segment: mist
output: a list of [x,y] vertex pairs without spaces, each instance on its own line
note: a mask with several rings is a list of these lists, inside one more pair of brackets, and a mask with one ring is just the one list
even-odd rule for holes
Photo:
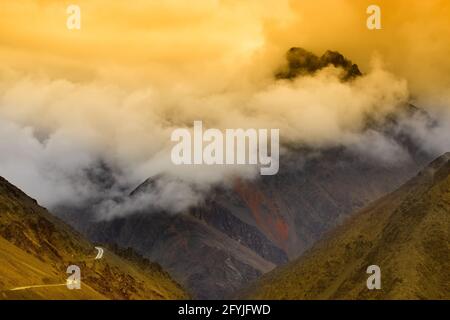
[[[425,118],[418,116],[401,120],[398,128],[414,137],[424,151],[434,154],[450,151],[449,83],[449,40],[432,35],[450,30],[448,20],[449,5],[441,1],[417,2],[413,6],[404,1],[381,1],[383,31],[372,33],[365,27],[367,1],[320,1],[316,2],[276,1],[200,1],[188,6],[171,0],[162,4],[137,1],[130,4],[102,1],[80,1],[83,19],[81,32],[69,33],[65,28],[64,6],[56,1],[29,1],[19,6],[13,2],[5,4],[0,16],[0,56],[4,62],[0,72],[0,174],[47,206],[84,203],[94,198],[105,199],[98,206],[98,216],[105,218],[120,216],[150,206],[157,210],[180,212],[201,202],[208,190],[217,185],[230,185],[235,178],[258,179],[258,167],[249,165],[201,166],[174,166],[170,159],[172,131],[178,128],[191,128],[194,121],[201,120],[206,128],[226,129],[231,128],[280,129],[281,154],[280,167],[291,146],[303,146],[316,150],[341,146],[386,165],[397,166],[408,159],[408,152],[386,135],[367,128],[367,119],[380,123],[393,114],[400,114],[405,104],[413,102],[439,120],[431,128]],[[342,81],[342,69],[329,66],[315,73],[290,80],[276,79],[274,75],[285,62],[285,53],[291,46],[300,46],[320,55],[327,49],[338,50],[360,66],[363,75],[350,81]],[[127,195],[148,177],[164,176],[153,193],[126,202]],[[91,172],[105,163],[115,183],[106,189],[92,179]],[[434,18],[431,23],[420,15],[421,11]],[[39,18],[31,19],[31,12]]]

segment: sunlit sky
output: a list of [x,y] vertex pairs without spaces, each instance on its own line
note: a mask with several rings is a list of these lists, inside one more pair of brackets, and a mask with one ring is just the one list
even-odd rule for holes
[[[192,126],[193,121],[201,120],[208,126],[224,129],[236,127],[279,128],[281,142],[301,143],[317,147],[344,145],[384,162],[398,164],[407,157],[407,152],[386,137],[362,132],[367,115],[382,118],[410,100],[422,108],[450,113],[450,2],[446,0],[196,0],[192,1],[158,0],[77,0],[71,1],[47,0],[0,1],[0,174],[44,203],[49,205],[64,201],[81,201],[95,193],[82,173],[88,168],[95,168],[100,160],[119,170],[115,173],[132,186],[155,174],[168,173],[189,182],[208,185],[222,181],[236,174],[245,177],[253,175],[246,168],[174,167],[169,159],[171,130],[180,126]],[[275,81],[274,73],[285,61],[284,54],[291,46],[299,46],[319,55],[329,49],[339,51],[359,66],[365,75],[351,82],[340,82],[337,69],[329,68],[309,77],[301,77],[291,82]],[[437,153],[448,150],[449,121],[441,115],[442,126],[435,132],[421,131],[420,124],[415,127],[425,147]],[[367,7],[375,3],[381,7],[381,30],[369,30],[366,25]],[[72,3],[81,8],[81,30],[69,30],[66,26],[68,15],[65,10]],[[197,199],[185,185],[187,200]],[[167,199],[171,202],[173,191],[169,189]]]
[[[28,72],[40,72],[73,80],[85,80],[108,72],[112,78],[141,79],[137,76],[163,78],[169,74],[176,77],[203,76],[208,79],[218,72],[223,72],[224,76],[244,62],[257,61],[261,69],[272,69],[279,61],[282,54],[291,46],[300,46],[319,54],[328,49],[339,50],[365,69],[374,54],[379,54],[390,69],[408,78],[417,89],[428,86],[431,80],[449,85],[450,23],[450,5],[449,1],[427,0],[381,0],[377,1],[355,0],[250,0],[246,1],[228,0],[163,1],[87,0],[72,1],[46,0],[23,0],[19,1],[0,1],[0,56],[4,66]],[[382,19],[382,30],[371,31],[366,28],[366,7],[374,2],[381,7]],[[81,7],[82,30],[67,30],[66,25],[67,16],[66,9],[70,3]]]

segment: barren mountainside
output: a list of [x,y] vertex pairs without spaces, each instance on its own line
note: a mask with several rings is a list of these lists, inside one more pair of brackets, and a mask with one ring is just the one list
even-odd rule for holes
[[[0,299],[174,299],[189,298],[184,291],[160,266],[145,259],[139,258],[134,254],[115,248],[105,248],[103,258],[95,260],[97,253],[94,245],[50,213],[21,191],[0,177]],[[66,287],[67,269],[69,265],[77,265],[81,270],[81,290],[70,290]]]
[[[243,292],[242,296],[251,299],[450,299],[450,152],[434,161],[416,176],[394,192],[375,202],[359,212],[343,225],[329,234],[302,257],[269,273]],[[378,265],[381,270],[381,290],[368,290],[366,286],[367,275],[366,270],[369,265]]]
[[[82,230],[94,241],[117,244],[124,247],[131,247],[141,254],[159,263],[197,298],[221,298],[230,296],[275,267],[299,256],[330,230],[344,221],[351,213],[399,186],[419,170],[422,159],[413,159],[399,167],[382,166],[342,150],[330,150],[313,159],[305,160],[300,153],[288,161],[278,175],[251,182],[237,181],[232,189],[218,190],[210,194],[205,203],[182,214],[173,215],[162,212],[146,211],[108,221],[89,222]],[[151,184],[140,186],[142,192]]]

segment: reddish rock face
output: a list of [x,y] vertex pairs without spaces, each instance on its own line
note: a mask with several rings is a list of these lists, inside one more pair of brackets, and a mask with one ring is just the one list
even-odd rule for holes
[[249,210],[258,228],[272,241],[285,252],[287,251],[287,242],[289,238],[289,228],[274,199],[267,196],[260,190],[258,185],[251,182],[244,182],[241,180],[237,180],[235,184],[234,190],[241,198]]

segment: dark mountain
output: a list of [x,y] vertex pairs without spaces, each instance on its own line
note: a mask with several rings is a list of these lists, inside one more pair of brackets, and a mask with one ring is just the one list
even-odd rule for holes
[[292,79],[299,76],[312,74],[330,65],[340,68],[344,70],[343,80],[348,80],[362,75],[357,65],[353,63],[338,52],[328,50],[320,57],[302,48],[296,47],[292,47],[286,54],[286,65],[276,74],[276,78],[281,79]]
[[[43,208],[21,191],[0,177],[0,299],[176,299],[189,298],[183,290],[160,266],[134,254],[130,250],[124,251],[117,248],[106,249],[103,258],[96,260],[97,251],[92,243]],[[67,267],[74,264],[81,268],[81,290],[70,290],[66,287]]]
[[[124,247],[131,247],[144,256],[159,263],[166,269],[197,298],[219,298],[230,297],[238,290],[275,267],[300,256],[327,232],[342,223],[356,210],[394,190],[420,170],[431,158],[421,151],[414,140],[398,126],[400,118],[413,116],[423,111],[411,105],[405,105],[401,114],[392,114],[382,121],[368,118],[366,130],[389,138],[403,148],[409,156],[397,162],[385,163],[345,147],[337,147],[322,149],[312,149],[296,145],[285,146],[289,151],[281,156],[280,172],[274,176],[263,176],[254,181],[237,180],[231,188],[218,187],[207,196],[204,203],[181,214],[175,215],[148,209],[110,221],[95,221],[92,207],[58,210],[64,218],[94,241],[117,244]],[[331,64],[341,68],[345,71],[344,82],[361,74],[357,66],[337,52],[328,51],[320,58],[300,48],[292,48],[287,54],[287,67],[277,75],[277,79],[288,79],[312,73]],[[150,191],[158,179],[165,179],[162,175],[147,180],[131,193],[130,197]]]
[[[264,276],[242,294],[245,298],[258,299],[450,299],[450,152],[434,161],[416,176],[394,192],[373,203],[355,215],[342,226],[332,232],[299,259],[275,270]],[[369,276],[365,271],[369,265],[378,265],[381,270],[381,290],[367,290],[366,281]]]
[[[253,181],[237,181],[232,189],[220,189],[210,194],[205,203],[182,214],[175,215],[151,210],[112,220],[88,223],[82,230],[94,241],[117,244],[123,247],[131,247],[141,254],[159,263],[198,298],[218,298],[229,297],[237,290],[256,279],[273,268],[299,256],[321,238],[325,233],[341,223],[354,211],[387,193],[392,191],[417,172],[424,160],[419,156],[412,158],[398,166],[387,166],[363,158],[345,149],[331,149],[309,157],[300,150],[284,159],[282,168],[278,175]],[[141,193],[151,185],[150,180],[139,187]]]

